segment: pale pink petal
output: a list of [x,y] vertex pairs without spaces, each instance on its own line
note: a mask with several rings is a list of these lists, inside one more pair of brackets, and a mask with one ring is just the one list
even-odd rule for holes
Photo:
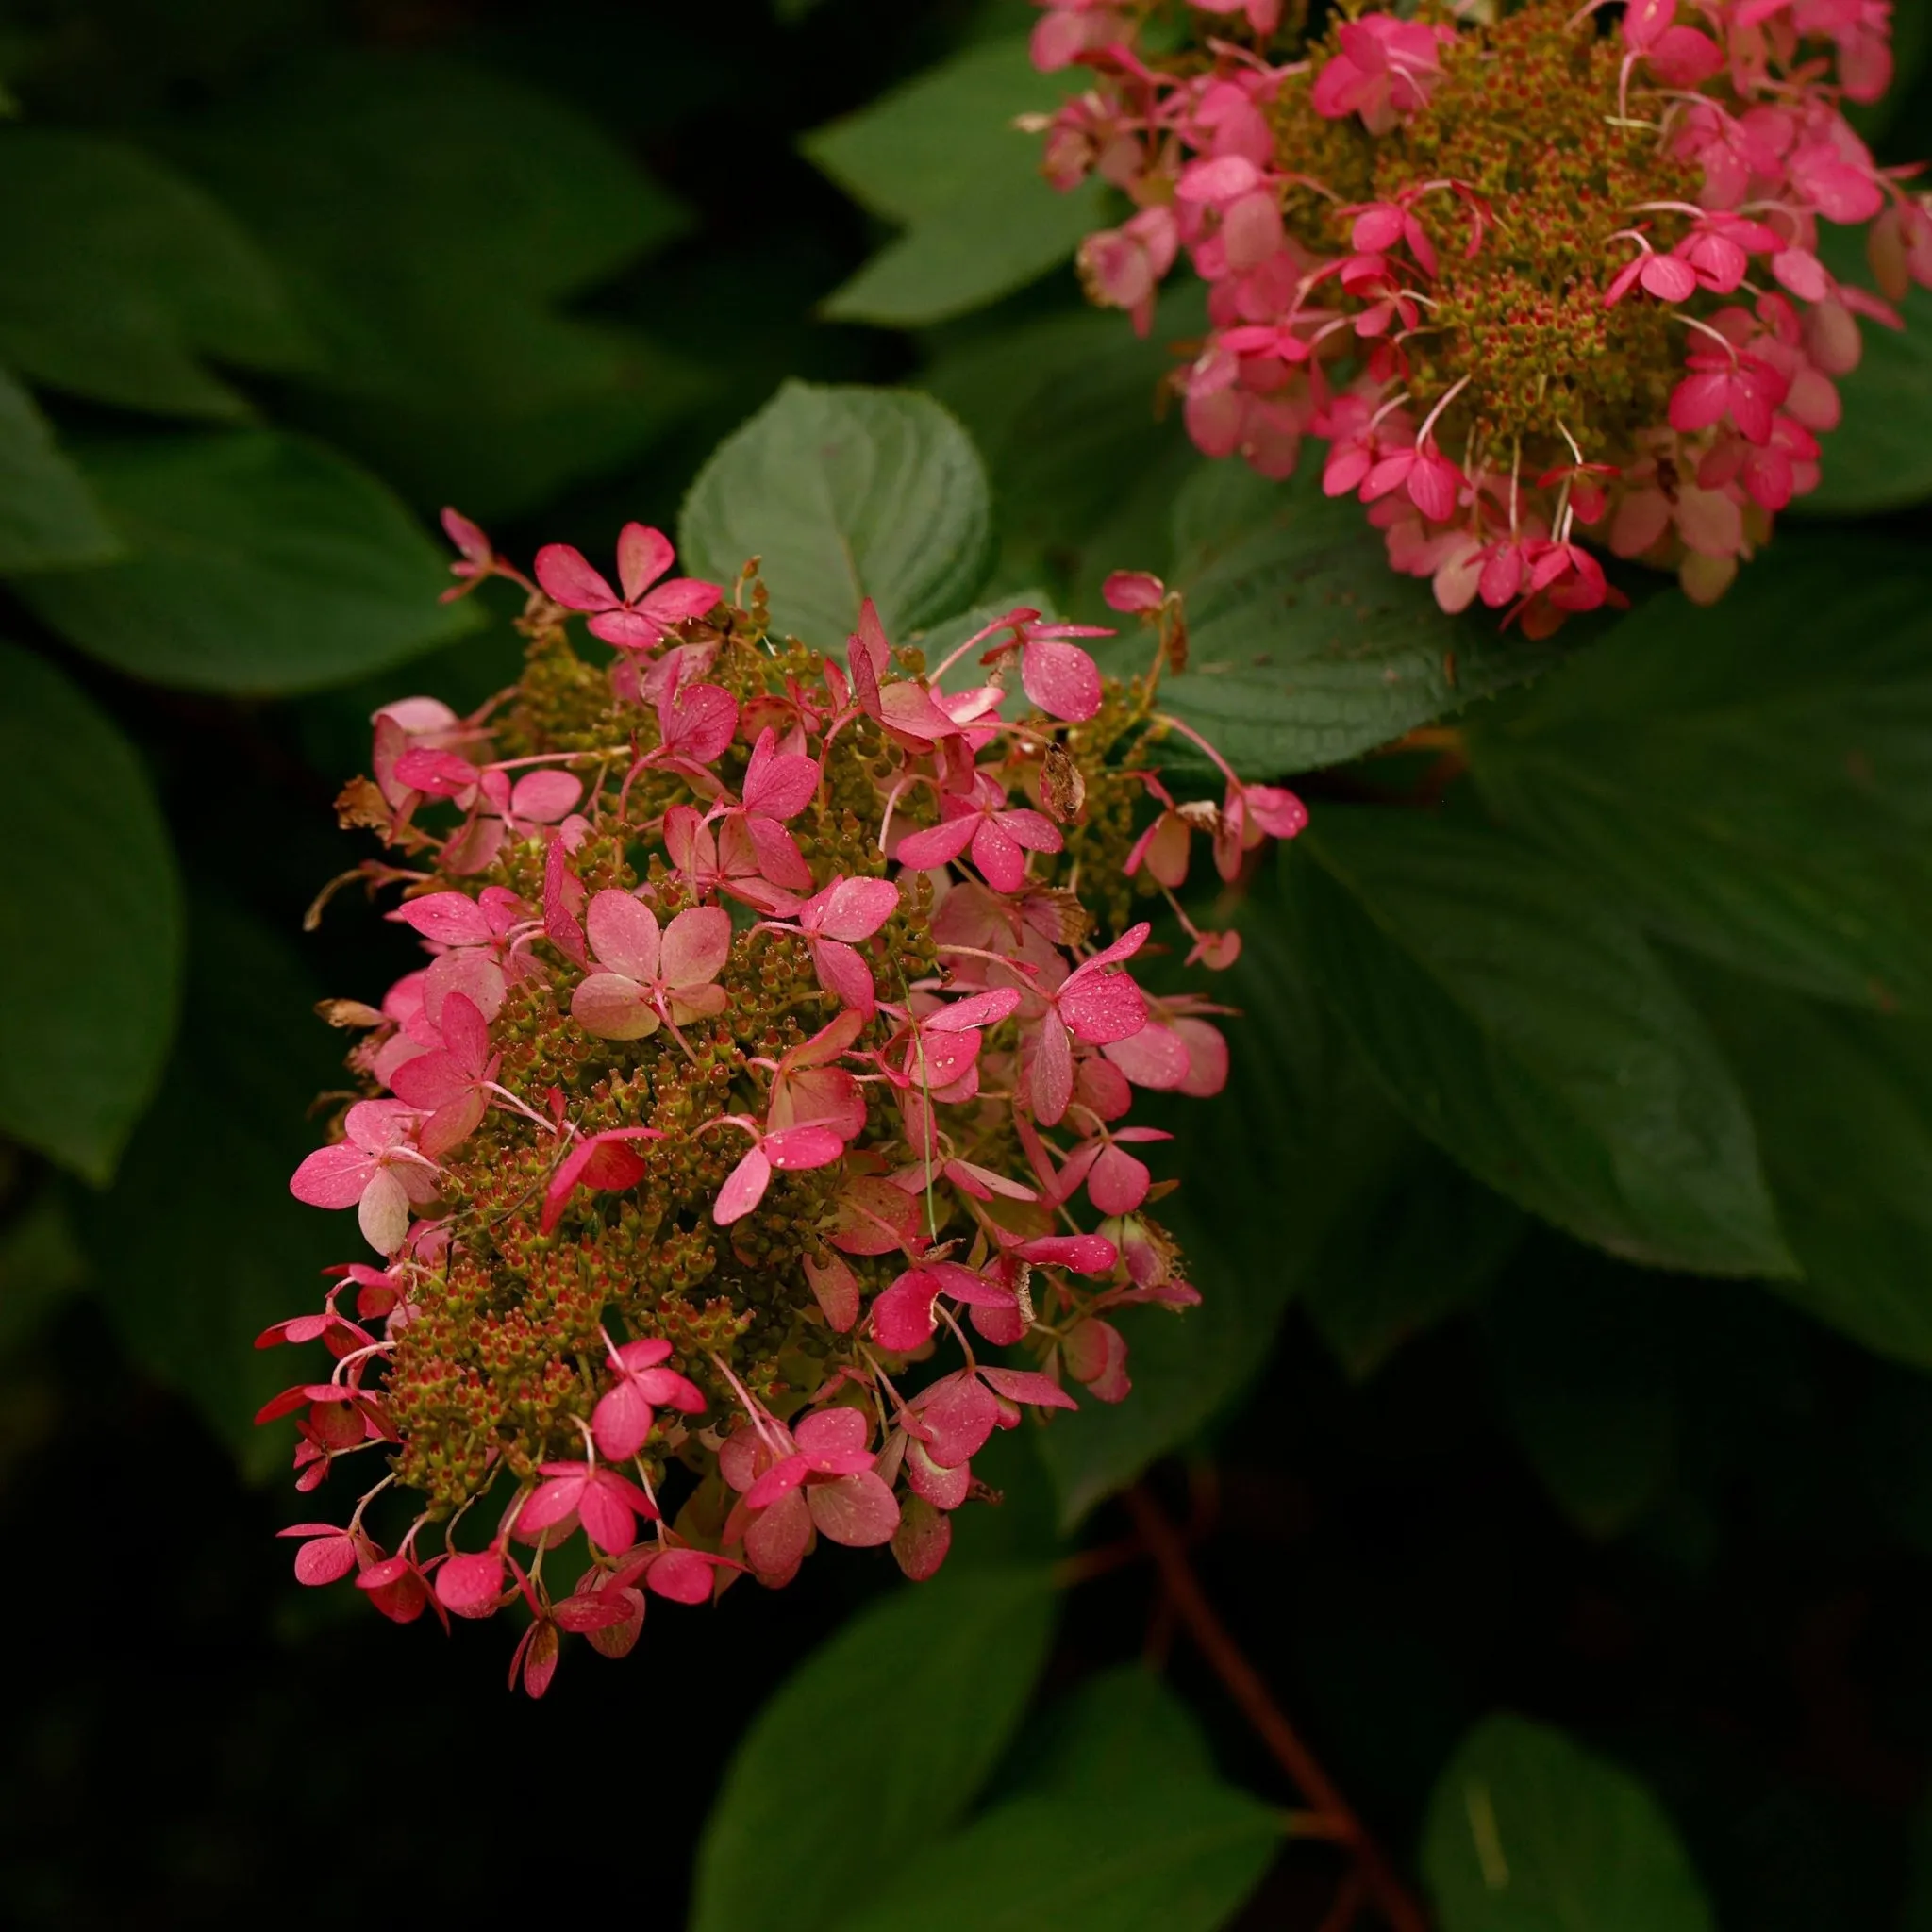
[[381,1167],[372,1174],[358,1203],[358,1226],[371,1246],[385,1256],[395,1254],[405,1244],[410,1217],[409,1197],[400,1177],[389,1167]]
[[651,910],[626,892],[608,888],[596,893],[591,902],[587,921],[589,936],[596,957],[603,965],[641,983],[650,983],[658,977],[661,943],[659,925]]
[[1183,1017],[1173,1021],[1173,1029],[1184,1041],[1189,1055],[1189,1072],[1178,1091],[1191,1097],[1206,1098],[1220,1093],[1226,1085],[1229,1069],[1229,1053],[1226,1040],[1217,1027],[1198,1018]]
[[813,1524],[832,1541],[850,1547],[870,1547],[890,1542],[900,1523],[899,1507],[892,1492],[877,1474],[869,1470],[808,1488],[806,1498]]
[[800,910],[800,924],[806,931],[815,931],[832,940],[854,943],[874,936],[898,908],[901,894],[896,884],[882,878],[837,878]]
[[577,803],[583,792],[582,781],[571,773],[552,769],[532,772],[516,782],[511,795],[511,815],[518,820],[551,824],[566,816]]
[[684,990],[715,979],[728,960],[732,938],[731,916],[720,907],[691,908],[675,915],[663,933],[660,961],[662,978],[668,985]]
[[1120,1069],[1133,1084],[1152,1090],[1179,1089],[1187,1079],[1190,1065],[1188,1049],[1180,1038],[1167,1026],[1151,1021],[1136,1033],[1109,1043],[1104,1049],[1108,1060]]
[[656,1031],[660,1022],[645,989],[625,974],[601,973],[590,975],[574,990],[571,1006],[573,1018],[586,1030],[603,1039],[632,1040],[647,1037]]
[[466,947],[439,956],[426,970],[422,980],[422,1014],[436,1038],[441,1036],[446,1002],[459,992],[488,1020],[494,1020],[508,995],[508,981],[499,964],[483,950]]

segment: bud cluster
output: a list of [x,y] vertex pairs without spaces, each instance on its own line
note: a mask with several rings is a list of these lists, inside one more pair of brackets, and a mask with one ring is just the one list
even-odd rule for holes
[[[1159,675],[1186,648],[1178,602],[1153,577],[1117,575],[1107,596],[1153,633],[1153,667],[1126,682],[1105,678],[1079,640],[1109,634],[1011,609],[963,641],[929,675],[918,649],[892,647],[868,602],[841,663],[771,631],[753,565],[734,589],[666,575],[674,553],[658,531],[625,526],[614,589],[575,549],[549,545],[525,578],[467,520],[446,513],[465,589],[494,575],[523,587],[528,656],[522,682],[468,718],[420,696],[375,714],[372,775],[346,788],[339,810],[390,848],[346,877],[403,891],[391,912],[430,956],[374,1006],[329,1001],[326,1017],[359,1033],[349,1061],[364,1091],[291,1182],[302,1201],[357,1212],[375,1259],[340,1267],[321,1309],[273,1327],[261,1342],[322,1342],[334,1368],[271,1401],[261,1418],[295,1417],[298,1489],[371,1449],[388,1465],[345,1523],[296,1524],[303,1581],[351,1577],[392,1619],[530,1610],[511,1675],[541,1695],[569,1632],[615,1656],[636,1641],[649,1593],[695,1604],[744,1575],[784,1585],[818,1540],[890,1547],[909,1576],[930,1576],[948,1552],[951,1511],[985,1491],[972,1462],[995,1428],[1130,1389],[1117,1308],[1198,1300],[1150,1206],[1161,1193],[1141,1154],[1166,1134],[1125,1124],[1136,1087],[1211,1096],[1226,1080],[1227,1047],[1199,995],[1153,997],[1129,974],[1151,925],[1125,922],[1134,894],[1164,894],[1208,967],[1230,963],[1239,937],[1196,929],[1174,899],[1200,832],[1224,880],[1306,820],[1293,795],[1222,773],[1224,795],[1175,804],[1149,758],[1179,724],[1156,708]],[[387,1547],[371,1524],[413,1491],[416,1514]],[[615,658],[593,665],[568,635],[575,612]],[[1098,945],[1095,912],[1124,931]]]
[[[1840,421],[1836,379],[1860,359],[1859,316],[1891,326],[1911,279],[1932,287],[1932,214],[1897,171],[1881,170],[1840,109],[1879,96],[1890,80],[1890,0],[1632,0],[1608,27],[1603,0],[1466,0],[1384,11],[1344,3],[1313,33],[1295,0],[1043,0],[1033,53],[1042,70],[1085,63],[1094,85],[1046,120],[1044,172],[1064,190],[1097,173],[1136,205],[1124,225],[1087,238],[1079,261],[1091,297],[1150,328],[1157,291],[1184,253],[1208,290],[1209,333],[1174,377],[1197,446],[1285,478],[1306,436],[1326,442],[1324,490],[1366,502],[1396,570],[1429,579],[1447,611],[1481,601],[1539,637],[1619,596],[1583,540],[1676,573],[1693,599],[1716,599],[1788,503],[1818,485],[1822,436]],[[1838,280],[1819,256],[1819,223],[1865,227],[1879,293]]]

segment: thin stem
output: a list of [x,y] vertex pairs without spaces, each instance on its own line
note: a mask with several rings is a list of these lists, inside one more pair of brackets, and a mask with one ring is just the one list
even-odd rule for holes
[[1428,1920],[1338,1788],[1275,1703],[1263,1679],[1238,1646],[1202,1589],[1178,1534],[1152,1495],[1139,1485],[1125,1492],[1124,1500],[1159,1570],[1175,1610],[1206,1659],[1257,1733],[1307,1800],[1335,1823],[1337,1839],[1352,1851],[1363,1887],[1395,1932],[1427,1932]]

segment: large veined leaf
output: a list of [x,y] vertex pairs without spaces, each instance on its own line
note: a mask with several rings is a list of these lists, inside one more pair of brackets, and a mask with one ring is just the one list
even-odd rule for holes
[[1013,1733],[1043,1659],[1052,1622],[1051,1591],[1044,1570],[978,1569],[899,1591],[852,1622],[809,1658],[767,1704],[733,1758],[698,1850],[692,1932],[765,1932],[775,1924],[813,1932],[838,1924],[858,1898],[924,1857],[933,1837],[948,1828],[972,1800]]
[[824,311],[837,318],[906,325],[929,324],[993,301],[1068,259],[1084,234],[1106,225],[1106,191],[1096,179],[1062,195],[1041,178],[1040,138],[1012,125],[1021,112],[1050,111],[1082,84],[1081,70],[1043,76],[1032,67],[1024,36],[971,46],[945,64],[805,139],[806,155],[866,208],[908,230],[825,301]]
[[253,1414],[270,1394],[315,1371],[315,1350],[297,1347],[257,1350],[254,1338],[271,1324],[320,1307],[325,1266],[370,1257],[351,1225],[295,1201],[288,1191],[289,1175],[325,1135],[309,1109],[317,1092],[342,1085],[341,1035],[329,1033],[313,1016],[317,987],[293,942],[222,899],[196,897],[192,903],[189,972],[180,1041],[157,1102],[134,1134],[105,1208],[80,1229],[100,1292],[126,1349],[151,1374],[187,1394],[246,1470],[259,1478],[287,1466],[294,1440],[290,1424],[256,1428]]
[[1486,1719],[1467,1737],[1441,1775],[1429,1804],[1422,1857],[1443,1932],[1714,1932],[1714,1922],[1700,1882],[1667,1816],[1644,1786],[1628,1773],[1582,1749],[1558,1730],[1502,1713]]
[[914,1924],[932,1932],[1206,1932],[1226,1924],[1269,1865],[1282,1840],[1278,1816],[1271,1807],[1220,1781],[1192,1714],[1150,1672],[1129,1667],[1091,1679],[1032,1727],[1014,1755],[1024,1786],[958,1832],[926,1847],[898,1883],[888,1883],[839,1924],[841,1932],[879,1932]]
[[438,604],[448,575],[437,549],[383,484],[319,443],[275,432],[236,429],[92,441],[76,451],[83,470],[125,544],[126,559],[88,571],[23,578],[18,591],[41,616],[81,648],[124,671],[157,683],[224,691],[282,693],[321,689],[407,658],[480,622],[468,606]]
[[[1749,566],[1717,608],[1700,610],[1674,591],[1624,619],[1602,644],[1470,728],[1470,761],[1487,802],[1510,824],[1606,881],[1662,932],[1731,966],[1828,997],[1882,1006],[1932,1001],[1932,572],[1914,546],[1793,531]],[[1796,614],[1830,611],[1828,638]]]
[[8,266],[0,287],[0,358],[34,382],[123,408],[211,418],[247,414],[245,400],[207,367],[208,359],[272,371],[299,366],[315,353],[270,266],[240,227],[204,192],[138,149],[91,137],[40,128],[0,128],[0,258]]
[[1420,1128],[1488,1184],[1561,1226],[1626,1258],[1718,1274],[1790,1274],[1742,1099],[1707,1027],[1640,935],[1569,869],[1491,829],[1437,823],[1417,812],[1331,808],[1289,853],[1288,867],[1309,955],[1325,990],[1390,1094]]
[[1201,730],[1247,776],[1275,775],[1341,762],[1543,670],[1558,659],[1557,648],[1500,629],[1493,611],[1449,617],[1437,607],[1428,586],[1391,571],[1381,536],[1352,499],[1325,500],[1308,475],[1280,486],[1226,463],[1200,472],[1176,506],[1175,581],[1187,592],[1191,650],[1187,673],[1163,686],[1163,704]]
[[928,397],[904,391],[787,382],[770,403],[718,448],[691,486],[680,518],[680,568],[728,585],[752,557],[760,557],[774,625],[823,649],[838,652],[869,596],[893,641],[962,609],[984,575],[991,512],[985,475],[970,438],[946,410]]
[[362,454],[415,500],[434,508],[450,500],[487,519],[546,504],[564,484],[622,463],[705,397],[708,376],[633,326],[575,316],[563,306],[678,234],[689,216],[620,145],[571,103],[463,61],[382,50],[307,61],[200,122],[182,144],[182,158],[242,215],[300,298],[325,350],[322,365],[290,400],[297,419]]
[[55,446],[50,429],[26,392],[6,371],[0,369],[0,572],[72,567],[109,560],[121,547],[75,465]]
[[1869,1014],[1810,1003],[1778,990],[1714,973],[1700,973],[1691,983],[1750,1099],[1779,1212],[1803,1277],[1777,1284],[1791,1300],[1880,1353],[1932,1369],[1932,1024],[1916,1016]]
[[9,941],[0,951],[0,1129],[100,1185],[108,1179],[129,1133],[153,1095],[175,1024],[180,971],[181,918],[175,866],[168,836],[141,761],[114,724],[59,671],[15,645],[0,644],[0,763],[27,820],[0,875],[0,924]]

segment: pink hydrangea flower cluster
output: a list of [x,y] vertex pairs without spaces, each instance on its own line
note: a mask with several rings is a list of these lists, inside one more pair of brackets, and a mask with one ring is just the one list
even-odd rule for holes
[[[1162,1191],[1142,1157],[1168,1135],[1127,1122],[1137,1088],[1211,1096],[1226,1079],[1227,1046],[1199,994],[1149,993],[1132,973],[1157,948],[1132,897],[1164,895],[1208,966],[1229,963],[1239,939],[1193,925],[1175,900],[1198,833],[1225,881],[1306,821],[1292,794],[1222,772],[1223,796],[1174,802],[1151,756],[1178,724],[1156,708],[1161,666],[1182,649],[1179,604],[1155,578],[1118,575],[1108,595],[1154,632],[1154,665],[1126,683],[1102,677],[1086,643],[1107,633],[1013,608],[975,631],[931,672],[865,608],[841,659],[770,633],[761,586],[669,578],[672,546],[655,529],[625,528],[614,587],[575,550],[550,545],[526,578],[452,512],[460,591],[494,575],[522,586],[529,657],[522,682],[467,719],[423,696],[375,714],[372,774],[345,790],[339,811],[391,849],[348,876],[403,893],[390,913],[428,956],[375,1004],[328,1002],[363,1091],[291,1182],[301,1201],[355,1212],[373,1257],[337,1268],[320,1309],[272,1327],[260,1343],[322,1343],[333,1366],[267,1404],[261,1419],[294,1418],[297,1488],[309,1492],[366,1451],[389,1465],[342,1522],[295,1524],[303,1582],[351,1580],[395,1621],[529,1612],[510,1676],[541,1695],[571,1633],[615,1656],[636,1641],[650,1596],[702,1603],[745,1575],[782,1586],[819,1541],[890,1547],[909,1576],[930,1576],[947,1555],[953,1510],[986,1493],[973,1462],[995,1429],[1130,1390],[1119,1308],[1198,1300],[1151,1208]],[[569,631],[577,613],[614,652],[603,666],[580,658]],[[417,1491],[385,1541],[371,1524]]]
[[[1693,599],[1718,597],[1790,501],[1816,488],[1842,377],[1860,360],[1860,317],[1893,328],[1908,283],[1932,284],[1932,213],[1903,170],[1881,170],[1841,109],[1880,96],[1890,80],[1890,0],[1635,0],[1619,9],[1561,0],[1470,0],[1398,12],[1341,8],[1316,36],[1282,0],[1192,0],[1180,45],[1149,0],[1043,0],[1033,53],[1042,70],[1085,63],[1094,85],[1046,120],[1044,172],[1065,190],[1096,174],[1132,200],[1134,214],[1083,244],[1079,263],[1091,298],[1151,328],[1157,292],[1183,257],[1207,286],[1209,330],[1174,378],[1196,445],[1286,478],[1309,436],[1326,444],[1323,489],[1367,504],[1396,570],[1429,579],[1447,611],[1481,602],[1538,636],[1616,597],[1596,551],[1675,570]],[[1839,279],[1820,256],[1820,225],[1863,227],[1879,292]]]

